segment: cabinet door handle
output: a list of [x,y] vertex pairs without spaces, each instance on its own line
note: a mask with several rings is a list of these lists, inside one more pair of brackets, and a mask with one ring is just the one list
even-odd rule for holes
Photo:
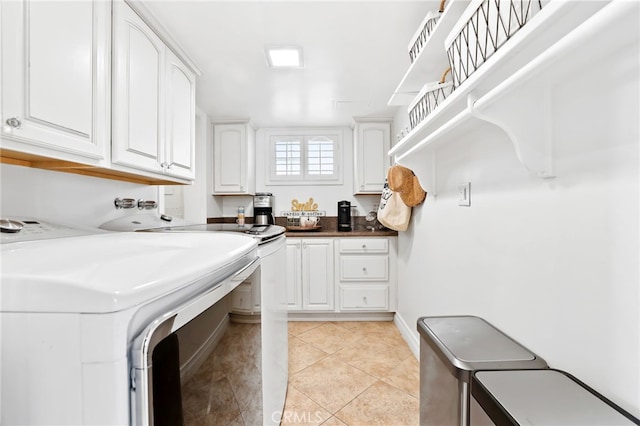
[[366,267],[363,267],[362,270],[365,274],[367,271]]
[[19,118],[17,117],[11,117],[6,120],[6,124],[10,127],[14,129],[20,129],[21,127],[21,122]]
[[364,304],[367,304],[367,297],[365,296],[364,295],[363,300]]

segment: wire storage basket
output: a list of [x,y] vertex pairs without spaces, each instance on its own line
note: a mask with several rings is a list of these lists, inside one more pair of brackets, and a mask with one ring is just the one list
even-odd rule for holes
[[444,9],[445,4],[445,0],[441,0],[439,10],[435,11],[429,11],[423,20],[412,38],[408,48],[409,55],[411,63],[416,59],[432,33]]
[[452,82],[446,82],[446,78],[452,68],[448,68],[443,74],[439,82],[433,83],[427,83],[422,89],[408,108],[409,114],[410,128],[413,129],[421,122],[439,105],[453,92],[454,87]]
[[541,10],[549,0],[475,0],[470,4],[445,43],[447,54],[452,71],[453,86],[458,87],[467,79],[502,46]]

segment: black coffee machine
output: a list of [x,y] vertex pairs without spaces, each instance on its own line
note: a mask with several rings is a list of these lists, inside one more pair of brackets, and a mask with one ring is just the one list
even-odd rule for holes
[[256,193],[254,196],[254,221],[256,225],[270,225],[274,224],[273,205],[273,197],[272,193]]
[[338,202],[338,231],[352,231],[351,224],[351,202],[343,200]]

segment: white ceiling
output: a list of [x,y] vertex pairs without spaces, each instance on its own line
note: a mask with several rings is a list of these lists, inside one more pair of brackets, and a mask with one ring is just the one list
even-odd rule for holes
[[[405,1],[196,1],[156,1],[146,2],[146,5],[202,71],[197,88],[197,104],[212,118],[249,118],[258,127],[349,125],[353,116],[393,116],[397,107],[388,107],[387,102],[410,65],[406,47],[427,12],[438,8],[439,0]],[[304,68],[283,70],[267,69],[264,45],[292,45],[302,46],[304,55]]]

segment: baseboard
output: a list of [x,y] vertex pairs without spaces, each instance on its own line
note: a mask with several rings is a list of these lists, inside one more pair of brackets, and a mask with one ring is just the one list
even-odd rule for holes
[[395,314],[391,312],[367,313],[307,313],[301,312],[295,313],[289,312],[288,317],[288,321],[392,321]]
[[181,366],[180,371],[181,382],[184,383],[197,371],[214,349],[222,338],[230,322],[230,318],[227,314],[196,352]]
[[410,328],[398,312],[394,317],[394,322],[406,342],[416,358],[419,360],[419,340],[416,335],[412,332],[413,328]]
[[229,313],[231,322],[239,323],[252,324],[257,324],[261,323],[261,314],[240,314],[231,312],[233,313]]

